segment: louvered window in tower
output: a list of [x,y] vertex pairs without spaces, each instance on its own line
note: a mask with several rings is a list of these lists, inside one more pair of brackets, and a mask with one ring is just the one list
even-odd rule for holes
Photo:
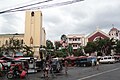
[[34,12],[32,10],[31,14],[32,18],[34,16]]

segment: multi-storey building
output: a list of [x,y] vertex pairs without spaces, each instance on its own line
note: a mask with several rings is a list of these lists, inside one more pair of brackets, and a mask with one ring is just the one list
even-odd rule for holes
[[75,50],[81,46],[85,46],[85,35],[81,34],[68,34],[67,37],[68,44],[71,44],[74,50]]
[[15,39],[19,40],[19,42],[23,42],[24,38],[24,34],[19,34],[15,33],[17,34],[0,34],[0,47],[4,45],[9,44],[10,39],[14,38]]
[[46,43],[46,34],[45,30],[42,26],[42,15],[41,11],[26,11],[25,22],[25,33],[23,34],[1,34],[0,37],[0,46],[4,45],[5,44],[7,43],[5,42],[9,42],[9,39],[14,37],[16,39],[22,40],[24,44],[26,44],[28,46],[33,47],[34,55],[35,56],[40,57],[39,53],[39,49],[41,45],[44,45],[45,47]]
[[113,27],[109,32],[109,34],[110,38],[114,38],[116,41],[116,39],[120,40],[120,30],[118,30],[118,29]]

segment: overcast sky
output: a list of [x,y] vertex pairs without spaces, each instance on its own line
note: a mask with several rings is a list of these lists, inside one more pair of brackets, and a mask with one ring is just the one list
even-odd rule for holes
[[[105,32],[108,33],[111,28],[113,27],[112,24],[114,24],[114,27],[119,29],[120,31],[120,0],[86,0],[72,4],[59,7],[54,7],[45,9],[41,9],[43,16],[43,27],[45,27],[46,33],[46,38],[53,41],[56,40],[60,40],[61,35],[64,34],[83,34],[87,35],[93,33],[91,32],[95,31],[97,26],[99,26],[100,29]],[[13,33],[24,33],[25,23],[25,11],[21,12],[17,12],[11,13],[0,14],[0,32],[1,34],[6,33],[8,34]],[[41,0],[0,0],[0,11],[18,6],[20,6],[36,2]],[[63,1],[61,0],[52,0],[58,2]],[[65,1],[71,1],[69,0],[62,0]],[[52,2],[48,3],[50,4],[54,3]]]

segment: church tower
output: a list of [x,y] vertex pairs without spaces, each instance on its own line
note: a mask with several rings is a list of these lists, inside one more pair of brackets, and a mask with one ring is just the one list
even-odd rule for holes
[[41,42],[42,44],[42,15],[41,11],[26,11],[25,20],[25,29],[24,40],[25,44],[31,47],[33,47],[34,52],[35,51],[34,55],[39,55],[39,48],[41,44],[42,46]]

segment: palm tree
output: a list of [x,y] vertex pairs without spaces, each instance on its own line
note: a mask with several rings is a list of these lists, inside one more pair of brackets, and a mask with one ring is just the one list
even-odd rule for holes
[[53,49],[54,47],[52,41],[48,40],[46,40],[46,48],[49,49]]
[[63,34],[61,37],[61,39],[63,42],[64,44],[66,42],[67,38],[67,36]]

